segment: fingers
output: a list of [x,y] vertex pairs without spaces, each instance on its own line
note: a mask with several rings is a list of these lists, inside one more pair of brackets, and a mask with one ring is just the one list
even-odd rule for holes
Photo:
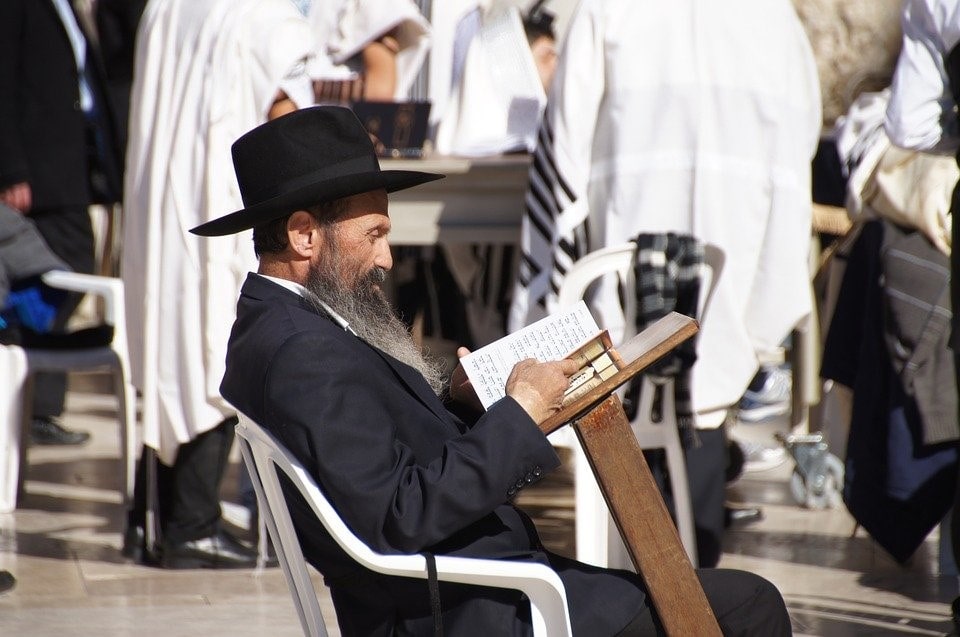
[[558,362],[561,364],[561,369],[564,374],[568,377],[576,373],[580,368],[579,364],[574,361],[570,359],[564,359]]
[[565,360],[541,363],[533,359],[525,359],[516,364],[507,380],[506,393],[517,401],[536,422],[540,422],[562,407],[563,396],[570,383],[569,376],[576,370],[570,366],[572,361]]
[[20,212],[25,213],[29,212],[32,205],[32,194],[30,186],[27,182],[20,182],[0,191],[0,201]]

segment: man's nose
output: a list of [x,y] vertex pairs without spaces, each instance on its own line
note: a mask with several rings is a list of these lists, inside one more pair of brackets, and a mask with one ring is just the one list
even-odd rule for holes
[[391,250],[389,245],[385,240],[382,246],[378,251],[375,258],[374,264],[379,267],[383,268],[388,271],[392,269],[393,262]]

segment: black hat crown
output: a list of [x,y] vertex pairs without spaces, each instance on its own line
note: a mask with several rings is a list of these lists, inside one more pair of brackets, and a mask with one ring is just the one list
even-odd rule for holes
[[415,171],[381,170],[372,141],[360,121],[349,108],[337,106],[319,106],[296,111],[261,125],[240,137],[232,146],[233,160],[244,208],[191,229],[192,233],[204,236],[218,236],[236,233],[276,219],[296,210],[378,189],[392,192],[442,178],[444,175]]

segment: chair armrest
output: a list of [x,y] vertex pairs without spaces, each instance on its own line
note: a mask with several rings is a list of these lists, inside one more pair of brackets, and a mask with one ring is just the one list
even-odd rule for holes
[[111,325],[118,326],[123,315],[124,299],[124,289],[122,280],[118,278],[62,271],[49,271],[41,276],[44,283],[52,287],[77,292],[95,294],[101,296],[105,303],[105,321]]

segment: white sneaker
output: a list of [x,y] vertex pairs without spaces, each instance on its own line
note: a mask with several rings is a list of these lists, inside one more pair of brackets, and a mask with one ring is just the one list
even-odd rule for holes
[[742,421],[749,422],[756,422],[770,417],[787,413],[791,407],[792,391],[792,377],[789,370],[778,367],[769,367],[760,371],[765,377],[762,385],[759,390],[753,390],[747,389],[741,399],[739,406],[738,418]]
[[228,501],[221,501],[221,517],[226,521],[236,527],[245,531],[250,531],[252,520],[252,513],[250,509],[244,506]]
[[776,467],[782,464],[786,459],[787,454],[784,448],[779,445],[770,445],[758,442],[750,441],[737,441],[745,456],[743,472],[755,472],[768,470]]

